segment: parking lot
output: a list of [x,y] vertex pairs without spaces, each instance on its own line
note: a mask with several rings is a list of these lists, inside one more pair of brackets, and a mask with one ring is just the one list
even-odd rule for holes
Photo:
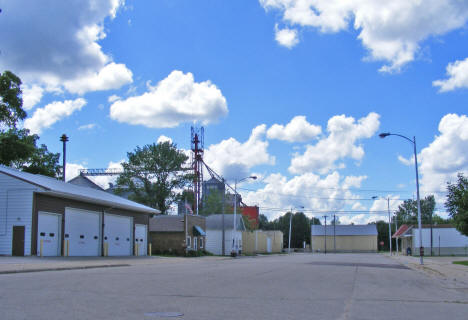
[[[231,259],[222,257],[186,258],[163,258],[125,259],[125,263],[116,259],[111,260],[99,259],[91,261],[100,268],[35,272],[0,275],[0,303],[2,311],[2,319],[231,319],[406,319],[414,318],[429,319],[466,319],[468,307],[468,288],[409,268],[395,260],[379,254],[291,254]],[[75,259],[75,267],[85,263]],[[105,267],[102,263],[113,264],[117,266]],[[55,263],[69,263],[56,259]]]

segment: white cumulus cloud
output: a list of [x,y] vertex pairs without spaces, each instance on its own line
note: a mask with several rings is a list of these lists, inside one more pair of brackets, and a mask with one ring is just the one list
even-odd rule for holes
[[117,12],[124,4],[124,0],[72,0],[68,1],[50,0],[45,3],[41,1],[16,0],[5,2],[2,6],[2,17],[0,21],[0,39],[2,39],[2,54],[0,60],[0,69],[10,69],[19,75],[25,84],[40,86],[47,91],[57,92],[66,89],[73,93],[82,93],[90,91],[114,89],[132,81],[130,72],[123,64],[114,64],[111,55],[104,53],[99,42],[106,37],[105,28],[105,22],[115,17]]
[[24,85],[22,89],[23,108],[26,110],[30,110],[31,109],[38,103],[39,103],[42,98],[44,92],[43,88],[37,85],[31,85],[33,86]]
[[31,118],[27,118],[24,122],[24,127],[28,129],[35,134],[40,134],[43,129],[51,127],[55,123],[63,118],[70,116],[74,112],[81,109],[86,103],[86,100],[82,98],[79,98],[75,100],[67,100],[62,102],[56,101],[51,103],[47,105],[43,108],[37,108]]
[[275,158],[268,153],[268,147],[269,143],[265,139],[266,125],[260,125],[253,129],[248,140],[242,143],[233,138],[226,139],[217,144],[210,145],[205,151],[204,161],[214,170],[228,179],[236,179],[249,175],[249,171],[252,167],[263,164],[272,165],[275,163]]
[[244,202],[249,205],[257,205],[261,207],[262,214],[267,215],[270,219],[274,219],[283,214],[292,207],[298,207],[303,206],[306,211],[316,211],[320,213],[306,213],[310,216],[313,215],[318,217],[322,215],[326,212],[338,211],[359,201],[359,196],[352,193],[351,187],[359,188],[361,184],[366,178],[365,176],[351,176],[343,177],[335,171],[324,177],[311,173],[307,173],[295,176],[289,179],[285,176],[279,173],[271,174],[264,179],[265,186],[255,191],[250,192],[241,190]]
[[444,80],[439,80],[433,81],[433,86],[438,87],[440,92],[452,91],[456,89],[464,88],[468,88],[468,57],[464,60],[459,60],[449,64],[446,69],[446,71],[448,78]]
[[172,143],[172,139],[171,138],[164,135],[162,135],[157,139],[157,143],[162,143],[167,142]]
[[305,116],[296,116],[285,126],[283,125],[275,124],[268,129],[267,134],[268,139],[276,139],[291,142],[304,142],[312,139],[320,134],[322,130],[320,126],[314,125],[308,123]]
[[110,114],[111,118],[118,121],[135,125],[142,125],[152,128],[166,128],[175,127],[184,122],[198,122],[205,124],[215,122],[228,113],[226,100],[222,93],[215,85],[208,81],[198,83],[194,81],[193,74],[175,70],[153,87],[149,86],[149,91],[139,96],[131,97],[125,100],[119,100],[114,102],[110,108]]
[[259,0],[260,4],[267,10],[277,10],[281,12],[283,22],[293,26],[311,27],[316,28],[323,33],[333,33],[348,30],[351,26],[359,32],[358,38],[369,51],[369,59],[388,62],[380,70],[384,72],[397,72],[406,64],[414,60],[420,48],[420,43],[432,36],[438,36],[463,27],[468,19],[468,5],[467,1],[441,0],[394,0],[390,1],[358,0]]
[[372,137],[378,129],[380,124],[378,114],[371,112],[367,116],[362,118],[357,121],[352,117],[347,117],[344,115],[335,116],[329,119],[327,127],[328,136],[321,139],[314,145],[307,145],[306,150],[303,154],[296,153],[292,159],[289,171],[295,174],[302,174],[308,172],[317,172],[321,174],[325,174],[330,171],[339,168],[344,168],[344,162],[336,163],[345,158],[350,158],[358,161],[362,159],[365,153],[363,147],[358,142],[362,139]]
[[82,131],[85,130],[91,130],[97,127],[97,124],[93,123],[89,123],[91,124],[82,125],[78,127],[78,130]]
[[111,62],[97,72],[93,72],[76,79],[71,80],[64,82],[64,87],[71,93],[81,94],[92,91],[101,91],[120,88],[124,85],[132,82],[132,72],[123,64],[118,64]]
[[275,25],[275,39],[279,44],[288,48],[292,48],[293,47],[299,43],[298,34],[297,30],[288,28],[279,29],[277,25]]
[[443,201],[447,186],[447,182],[456,182],[457,174],[462,173],[468,176],[468,116],[464,115],[448,114],[441,119],[438,129],[440,133],[429,146],[422,149],[418,156],[418,160],[421,177],[420,181],[421,187],[421,197],[431,194],[436,195],[436,200]]

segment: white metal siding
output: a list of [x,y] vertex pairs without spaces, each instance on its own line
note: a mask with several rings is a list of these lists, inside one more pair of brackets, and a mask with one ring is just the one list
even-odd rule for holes
[[12,255],[12,232],[13,226],[25,226],[25,246],[24,251],[25,255],[31,255],[31,230],[33,203],[33,192],[42,189],[28,183],[1,173],[0,174],[0,254],[5,255]]
[[222,231],[216,230],[208,230],[207,228],[206,233],[206,240],[205,247],[206,251],[210,252],[216,255],[221,255],[222,253],[222,249],[221,245],[222,239]]
[[[439,228],[433,227],[433,247],[439,247],[439,235],[440,237],[440,247],[464,247],[468,246],[468,237],[464,236],[458,231],[454,228]],[[430,228],[426,228],[422,229],[423,246],[428,248],[430,245]],[[413,236],[413,249],[419,247],[419,229],[415,228],[412,230]]]
[[[222,231],[218,230],[206,229],[206,242],[205,244],[206,250],[216,255],[222,255]],[[232,230],[225,230],[225,255],[230,255],[233,249],[232,244]],[[237,231],[236,233],[239,244],[239,250],[242,250],[242,231]]]

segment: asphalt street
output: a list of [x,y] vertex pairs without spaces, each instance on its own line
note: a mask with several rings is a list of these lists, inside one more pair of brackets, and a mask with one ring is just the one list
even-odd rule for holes
[[293,254],[231,259],[213,257],[178,259],[155,259],[129,266],[92,269],[9,274],[0,275],[0,319],[223,319],[409,319],[468,319],[468,288],[450,286],[447,282],[407,268],[390,258],[377,254]]

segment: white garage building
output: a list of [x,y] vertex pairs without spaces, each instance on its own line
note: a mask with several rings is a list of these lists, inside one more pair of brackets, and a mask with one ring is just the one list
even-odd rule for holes
[[22,172],[8,167],[0,166],[0,255],[9,255],[78,256],[126,256],[134,254],[143,255],[147,254],[148,224],[150,215],[159,214],[158,210],[151,208],[103,191],[62,182],[54,178]]

